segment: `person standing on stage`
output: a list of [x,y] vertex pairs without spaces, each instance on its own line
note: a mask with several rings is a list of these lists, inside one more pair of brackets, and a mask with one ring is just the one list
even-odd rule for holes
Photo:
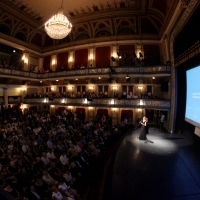
[[146,129],[148,119],[147,119],[145,115],[140,123],[141,125],[139,137],[139,140],[147,140],[146,136],[147,132],[147,127]]
[[161,112],[160,119],[160,131],[164,131],[164,125],[165,115],[162,113]]

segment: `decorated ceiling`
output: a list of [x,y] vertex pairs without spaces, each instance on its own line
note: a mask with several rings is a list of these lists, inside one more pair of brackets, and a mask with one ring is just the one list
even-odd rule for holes
[[[1,11],[0,14],[0,32],[22,41],[26,43],[33,44],[35,47],[44,48],[61,44],[70,44],[71,42],[97,40],[101,39],[105,40],[118,39],[159,39],[163,37],[164,32],[167,27],[177,5],[180,0],[100,0],[74,0],[76,1],[63,0],[0,0]],[[52,15],[56,14],[61,6],[63,7],[64,13],[69,19],[73,26],[72,32],[64,40],[55,41],[48,37],[44,31],[44,24]]]

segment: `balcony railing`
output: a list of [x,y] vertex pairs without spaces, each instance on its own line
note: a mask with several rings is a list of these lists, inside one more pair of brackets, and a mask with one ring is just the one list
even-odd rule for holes
[[199,54],[200,52],[200,40],[199,40],[196,42],[191,46],[184,52],[176,58],[175,59],[175,66],[178,66],[183,63],[195,56]]
[[157,109],[168,110],[170,109],[170,100],[162,99],[126,99],[106,98],[94,98],[90,99],[84,98],[24,98],[23,103],[26,104],[45,104],[52,105],[73,106],[81,106],[86,107],[84,106],[95,107],[114,107],[119,108],[123,107],[136,108]]
[[112,68],[112,72],[116,75],[126,74],[129,73],[129,75],[134,75],[141,74],[145,75],[152,74],[162,74],[169,75],[171,72],[170,66],[165,65],[161,65],[159,66],[133,66],[128,67],[126,66],[122,67],[118,67],[97,68],[88,68],[76,69],[72,69],[61,71],[50,72],[42,73],[36,73],[27,71],[23,71],[9,68],[0,68],[0,76],[6,76],[4,75],[15,77],[21,77],[29,79],[37,79],[39,80],[62,77],[79,77],[84,76],[91,77],[95,75],[109,75],[111,71],[111,68]]

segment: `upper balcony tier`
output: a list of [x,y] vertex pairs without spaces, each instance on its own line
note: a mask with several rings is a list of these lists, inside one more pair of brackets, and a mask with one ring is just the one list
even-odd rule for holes
[[131,77],[137,77],[138,75],[149,76],[170,76],[171,72],[171,67],[167,65],[161,65],[157,66],[133,66],[115,67],[99,68],[95,67],[91,68],[87,68],[73,69],[49,72],[41,73],[36,73],[28,71],[24,71],[8,68],[0,68],[0,77],[16,78],[17,80],[19,77],[22,79],[39,81],[42,80],[53,80],[59,78],[83,78],[85,77],[90,78],[97,76],[106,77],[120,77],[123,75],[127,75]]

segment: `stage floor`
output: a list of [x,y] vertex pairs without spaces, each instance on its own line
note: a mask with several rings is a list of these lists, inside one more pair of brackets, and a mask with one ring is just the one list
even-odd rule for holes
[[112,200],[179,200],[195,200],[200,199],[200,153],[199,149],[194,148],[193,142],[193,137],[188,134],[178,134],[162,133],[157,129],[150,127],[150,132],[147,136],[148,140],[142,141],[138,139],[139,129],[131,131],[126,135],[119,147],[114,160],[109,195],[105,199]]

